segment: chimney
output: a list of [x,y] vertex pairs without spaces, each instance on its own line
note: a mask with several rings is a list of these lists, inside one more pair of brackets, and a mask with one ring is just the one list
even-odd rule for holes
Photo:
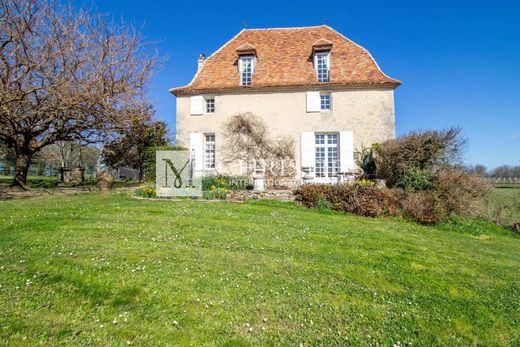
[[206,59],[205,55],[206,54],[202,53],[199,55],[198,62],[198,70],[199,72],[202,67]]

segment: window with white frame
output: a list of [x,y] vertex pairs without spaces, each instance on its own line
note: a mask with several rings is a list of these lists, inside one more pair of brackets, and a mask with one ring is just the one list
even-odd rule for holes
[[205,97],[205,113],[214,113],[215,111],[215,98],[213,97]]
[[331,103],[332,97],[331,99],[331,94],[327,93],[320,93],[320,107],[321,111],[330,111],[331,109]]
[[209,170],[215,169],[215,134],[204,134],[204,169]]
[[319,82],[329,82],[330,80],[330,52],[326,51],[327,52],[318,52],[314,53],[314,63],[317,76]]
[[251,84],[252,80],[252,76],[254,72],[254,57],[253,55],[249,55],[247,56],[240,56],[238,64],[240,77],[240,85],[245,86],[247,86]]
[[339,137],[337,133],[315,133],[315,162],[316,178],[326,178],[337,177],[340,170],[339,150],[338,143]]

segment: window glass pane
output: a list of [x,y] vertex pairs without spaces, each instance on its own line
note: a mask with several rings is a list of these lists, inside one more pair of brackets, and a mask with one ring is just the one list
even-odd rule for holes
[[213,134],[205,134],[204,151],[204,168],[207,169],[214,169],[215,167],[215,135]]
[[330,110],[330,102],[331,98],[330,94],[321,94],[320,97],[321,106],[321,110]]
[[315,157],[316,159],[316,177],[325,177],[325,148],[321,147],[316,147]]
[[338,143],[338,133],[327,133],[325,134],[315,134],[315,170],[317,178],[333,177],[337,177],[340,170],[339,150]]
[[320,82],[329,82],[329,72],[330,68],[329,63],[329,53],[327,52],[323,52],[321,53],[315,53],[316,57],[316,65],[315,67],[319,83]]
[[250,85],[252,80],[253,68],[253,57],[251,56],[247,56],[245,57],[240,57],[239,61],[240,79],[240,84],[243,85]]
[[206,113],[214,113],[215,111],[215,99],[213,98],[206,98],[205,101],[206,109]]

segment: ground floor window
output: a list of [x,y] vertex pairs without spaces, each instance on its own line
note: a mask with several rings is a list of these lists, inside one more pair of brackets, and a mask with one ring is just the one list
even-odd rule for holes
[[340,167],[338,140],[338,133],[315,133],[315,161],[316,178],[337,177]]
[[205,134],[204,137],[204,169],[215,169],[215,134]]

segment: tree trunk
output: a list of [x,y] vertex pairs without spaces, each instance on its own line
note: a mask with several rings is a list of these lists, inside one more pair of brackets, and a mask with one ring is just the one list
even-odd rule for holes
[[27,191],[27,177],[31,158],[33,154],[22,153],[24,154],[16,154],[15,163],[15,173],[14,177],[13,186],[17,186]]

